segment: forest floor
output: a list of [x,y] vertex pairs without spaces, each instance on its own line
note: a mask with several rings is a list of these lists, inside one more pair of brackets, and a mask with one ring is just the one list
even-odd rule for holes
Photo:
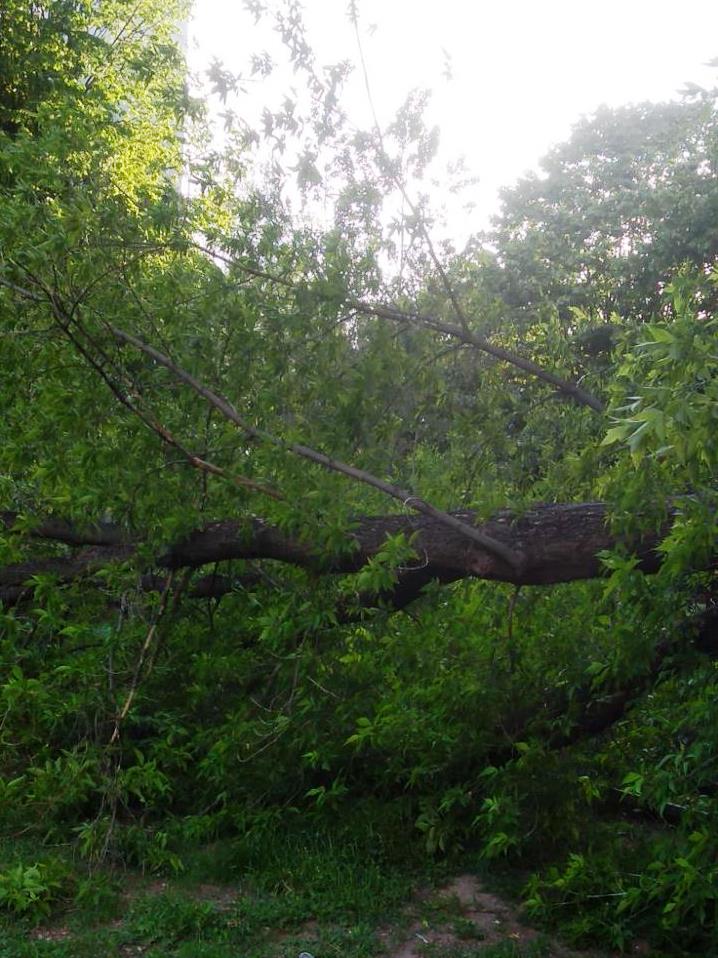
[[[452,878],[422,879],[403,889],[394,876],[388,876],[386,889],[359,877],[349,895],[342,883],[332,888],[325,874],[318,874],[319,896],[285,878],[270,893],[257,887],[182,879],[150,880],[124,873],[111,879],[95,879],[80,903],[34,927],[21,921],[6,927],[0,941],[0,958],[223,958],[367,958],[582,958],[607,958],[607,953],[574,951],[526,924],[516,903],[488,888],[476,874],[465,872]],[[367,917],[362,914],[362,899],[373,894],[373,901],[366,900]],[[335,873],[334,879],[340,883],[348,875]],[[648,953],[639,947],[634,953]]]

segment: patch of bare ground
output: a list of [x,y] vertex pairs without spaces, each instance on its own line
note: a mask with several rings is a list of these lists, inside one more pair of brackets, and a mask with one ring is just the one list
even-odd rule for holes
[[207,883],[199,883],[186,888],[172,884],[168,881],[159,879],[149,880],[142,878],[131,880],[126,880],[122,893],[122,897],[128,904],[141,895],[160,896],[170,891],[177,892],[198,901],[208,902],[221,912],[229,911],[233,905],[241,896],[240,890],[232,886]]
[[71,937],[72,933],[69,929],[63,926],[58,926],[54,927],[42,927],[33,929],[30,933],[30,939],[37,941],[58,942],[63,941]]
[[304,941],[308,947],[312,947],[313,943],[318,942],[321,938],[321,929],[318,921],[314,919],[308,919],[300,925],[291,929],[277,929],[265,928],[269,940],[277,947],[283,946],[290,941]]
[[198,900],[207,902],[213,905],[218,911],[222,912],[229,911],[241,896],[240,890],[231,887],[207,883],[201,883],[193,887],[192,893],[192,897]]
[[[418,902],[411,906],[409,914],[426,911],[421,905],[429,900],[434,907],[428,913],[436,918],[415,918],[401,936],[397,937],[395,929],[386,928],[380,935],[388,958],[425,958],[429,946],[443,950],[455,948],[480,955],[485,948],[506,941],[513,941],[518,945],[531,942],[539,936],[538,932],[519,919],[517,909],[504,899],[485,890],[478,878],[470,874],[462,874],[438,891],[418,896]],[[548,953],[549,958],[599,958],[595,953],[573,951],[558,944],[552,944]]]

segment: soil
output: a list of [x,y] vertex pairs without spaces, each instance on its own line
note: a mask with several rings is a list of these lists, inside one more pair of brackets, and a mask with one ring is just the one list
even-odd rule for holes
[[[527,943],[539,937],[539,933],[520,919],[517,907],[498,895],[486,890],[477,876],[470,874],[460,874],[442,888],[420,891],[406,909],[406,920],[383,929],[379,933],[383,958],[424,958],[435,948],[439,953],[459,948],[463,954],[475,954],[479,958],[486,947],[503,942]],[[209,884],[200,884],[193,889],[196,899],[212,902],[220,912],[229,910],[239,895],[237,889]],[[551,942],[547,958],[608,958],[605,953],[572,950],[556,942]],[[34,940],[59,941],[71,937],[72,932],[64,926],[36,928],[30,935]],[[162,894],[167,888],[167,882],[157,881],[143,885],[143,892]],[[142,945],[125,945],[122,953],[128,957],[142,955],[147,947]],[[311,939],[321,931],[312,920],[299,930],[302,935]],[[635,955],[649,955],[650,951],[645,942],[638,942],[633,949]],[[277,940],[282,941],[288,933],[278,931]],[[128,892],[128,898],[133,897],[134,888]]]
[[[426,945],[433,945],[442,949],[460,948],[476,953],[478,958],[485,947],[505,941],[513,941],[517,944],[526,943],[539,937],[539,933],[519,919],[516,907],[497,895],[485,890],[479,878],[470,874],[461,874],[437,892],[432,892],[430,896],[437,904],[447,906],[441,909],[443,916],[437,923],[415,920],[398,941],[393,929],[386,929],[382,934],[385,943],[387,958],[426,958]],[[599,958],[595,953],[573,951],[556,943],[551,946],[549,958]],[[453,922],[447,924],[445,917],[447,909],[456,916]]]

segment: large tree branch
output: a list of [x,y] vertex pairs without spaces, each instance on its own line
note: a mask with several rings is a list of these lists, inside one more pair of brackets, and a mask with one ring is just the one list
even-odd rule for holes
[[[355,573],[379,552],[388,537],[402,533],[412,542],[418,559],[410,566],[398,570],[395,590],[386,596],[387,603],[399,609],[413,600],[430,581],[448,582],[469,578],[508,582],[517,585],[545,585],[594,578],[603,572],[599,552],[621,546],[630,550],[639,558],[641,570],[649,573],[658,570],[661,555],[655,549],[669,527],[631,539],[614,534],[608,525],[608,508],[603,502],[541,505],[517,515],[505,510],[480,524],[472,512],[454,513],[457,519],[524,556],[523,565],[517,571],[457,530],[428,515],[357,517],[346,537],[346,548],[334,555],[321,554],[307,541],[289,535],[257,517],[247,522],[232,520],[216,521],[172,544],[156,557],[155,569],[199,568],[228,560],[275,560],[330,575]],[[103,566],[133,558],[138,543],[113,525],[99,524],[79,527],[58,519],[47,519],[30,528],[11,513],[3,513],[2,522],[7,529],[84,548],[72,556],[46,559],[0,569],[0,600],[11,605],[27,592],[27,583],[35,575],[48,572],[64,581],[95,574]],[[232,587],[231,579],[205,588],[215,596]]]
[[0,511],[0,527],[19,533],[24,531],[34,538],[46,539],[74,546],[120,546],[128,543],[128,536],[120,527],[112,523],[100,522],[80,526],[62,518],[51,517],[38,521],[27,520],[16,512],[8,511]]
[[355,548],[332,558],[315,554],[310,545],[288,537],[274,527],[258,519],[253,520],[249,528],[231,520],[212,524],[172,546],[160,559],[161,564],[173,568],[189,565],[197,566],[226,559],[272,559],[334,573],[354,573],[380,550],[387,537],[402,533],[413,542],[419,560],[413,573],[445,581],[468,577],[507,582],[519,585],[543,585],[593,578],[601,575],[602,565],[597,553],[623,545],[632,549],[638,557],[642,571],[655,572],[661,562],[656,548],[667,528],[660,533],[648,532],[638,541],[628,541],[612,533],[608,524],[608,507],[603,503],[541,505],[519,514],[504,510],[479,525],[473,512],[452,513],[464,524],[469,524],[486,535],[523,555],[524,561],[520,570],[511,570],[504,562],[464,536],[463,532],[449,527],[430,516],[387,516],[358,518],[347,536]]
[[[116,547],[86,548],[71,556],[41,559],[10,565],[0,569],[0,603],[6,607],[14,606],[33,598],[35,581],[38,576],[49,576],[63,585],[80,580],[91,580],[102,570],[115,563],[126,561],[135,555],[132,546]],[[232,592],[253,587],[265,581],[259,573],[250,571],[236,576],[220,574],[215,572],[196,577],[187,591],[188,597],[200,599],[219,599]],[[137,577],[136,588],[143,592],[163,592],[167,585],[168,573],[147,572]]]

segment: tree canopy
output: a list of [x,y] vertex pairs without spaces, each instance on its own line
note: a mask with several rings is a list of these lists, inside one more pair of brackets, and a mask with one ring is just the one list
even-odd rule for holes
[[[400,806],[403,826],[433,853],[468,842],[484,854],[541,862],[526,894],[535,914],[562,916],[576,939],[598,937],[620,947],[650,926],[657,939],[715,944],[716,850],[715,582],[718,359],[716,354],[717,90],[691,90],[679,101],[598,111],[544,161],[543,171],[506,190],[497,223],[460,252],[432,245],[430,209],[420,181],[435,144],[414,96],[389,130],[355,134],[342,120],[342,66],[322,71],[314,63],[294,4],[279,25],[310,93],[305,115],[292,105],[265,118],[263,135],[230,117],[226,155],[211,146],[201,105],[189,95],[175,36],[182,7],[173,3],[7,0],[0,14],[0,498],[3,820],[53,839],[73,834],[87,857],[117,856],[158,868],[177,866],[176,843],[273,825],[291,808],[319,817],[373,797]],[[283,189],[278,143],[298,160],[293,170],[307,200],[331,177],[335,221],[320,228],[295,215]],[[607,817],[628,811],[671,824],[652,845],[635,839],[635,868],[624,870]],[[224,91],[240,82],[216,67],[214,81]],[[392,199],[403,198],[406,216],[391,222]]]

